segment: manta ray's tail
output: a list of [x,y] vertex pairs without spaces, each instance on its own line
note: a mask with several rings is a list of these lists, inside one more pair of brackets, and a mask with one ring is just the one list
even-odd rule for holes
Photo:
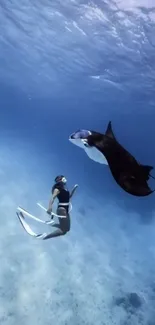
[[[147,168],[148,172],[148,176],[153,179],[155,180],[155,177],[150,174],[150,171],[154,168],[151,166],[143,166]],[[152,193],[155,192],[155,188],[153,191],[152,189]]]
[[[144,173],[146,176],[148,181],[149,177],[150,177],[155,180],[155,177],[150,174],[151,170],[153,170],[153,166],[147,165],[142,165]],[[155,188],[153,191],[152,189],[152,193],[155,192]]]
[[153,168],[153,166],[147,165],[140,165],[142,166],[144,171],[149,174],[150,172]]
[[146,173],[148,173],[148,176],[155,180],[155,177],[150,174],[151,170],[153,170],[153,167],[148,165],[143,165],[144,170],[145,168]]
[[143,165],[141,164],[143,176],[144,175],[148,181],[149,177],[153,177],[150,175],[150,173],[153,168],[153,166],[147,165]]
[[155,180],[155,177],[149,174],[150,177]]

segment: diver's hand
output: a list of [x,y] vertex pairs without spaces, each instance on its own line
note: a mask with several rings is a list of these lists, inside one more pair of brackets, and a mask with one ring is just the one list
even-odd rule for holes
[[51,215],[52,211],[52,209],[50,208],[46,211],[47,213],[47,214]]
[[70,197],[71,199],[74,194],[76,189],[77,189],[78,185],[79,184],[75,184],[70,194]]

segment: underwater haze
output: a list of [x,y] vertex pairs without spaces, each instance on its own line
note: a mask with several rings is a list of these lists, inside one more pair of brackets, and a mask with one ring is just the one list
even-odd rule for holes
[[[115,182],[108,166],[99,164],[88,158],[84,151],[68,141],[69,135],[79,129],[88,129],[104,133],[110,120],[115,134],[119,142],[143,164],[155,166],[155,4],[154,0],[124,0],[120,1],[86,0],[1,0],[0,5],[0,261],[0,325],[151,325],[155,323],[155,193],[145,198],[132,196],[122,190]],[[71,214],[71,231],[64,236],[44,241],[33,238],[24,231],[16,215],[17,206],[20,205],[38,217],[47,218],[46,214],[35,203],[40,202],[47,208],[54,179],[59,174],[66,175],[70,190],[77,182],[79,186],[72,202],[73,208]],[[50,231],[51,227],[32,222],[34,231]],[[150,180],[150,187],[155,190],[155,180]],[[151,174],[155,176],[155,169]]]

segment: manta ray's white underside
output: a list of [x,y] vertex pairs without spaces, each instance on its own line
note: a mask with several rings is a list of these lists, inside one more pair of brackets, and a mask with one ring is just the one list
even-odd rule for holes
[[69,141],[75,145],[83,149],[86,153],[90,159],[94,160],[94,161],[99,163],[102,164],[108,165],[108,163],[106,159],[102,153],[95,147],[90,147],[87,143],[87,139],[73,139],[70,137],[69,136]]

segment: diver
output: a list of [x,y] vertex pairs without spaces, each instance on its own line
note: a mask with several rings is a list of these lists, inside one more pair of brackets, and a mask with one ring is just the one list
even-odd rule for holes
[[57,215],[60,215],[65,217],[63,218],[59,218],[59,224],[55,224],[51,226],[57,228],[55,231],[47,235],[43,238],[45,240],[51,238],[57,237],[65,234],[70,231],[70,216],[69,212],[70,200],[78,186],[77,183],[73,188],[71,192],[70,193],[66,187],[67,180],[66,179],[63,175],[60,175],[55,178],[55,183],[52,188],[51,193],[52,191],[52,197],[49,202],[49,206],[47,212],[47,213],[51,215],[51,218],[53,218],[52,213],[52,206],[56,198],[57,198],[59,202],[58,204],[57,211]]

